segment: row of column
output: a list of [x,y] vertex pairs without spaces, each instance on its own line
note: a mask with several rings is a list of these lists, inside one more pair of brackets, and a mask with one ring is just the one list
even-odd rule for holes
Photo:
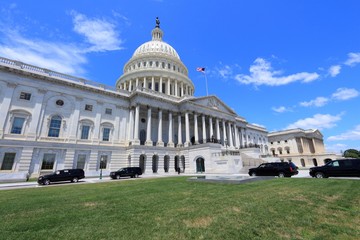
[[[201,115],[202,127],[202,137],[205,142],[208,138],[211,141],[224,139],[221,144],[224,146],[232,148],[236,147],[240,147],[240,145],[245,145],[246,141],[247,140],[242,137],[246,130],[237,126],[233,123],[229,121],[221,120],[215,117],[215,131],[213,128],[213,118],[209,115],[209,120],[207,125],[205,115]],[[134,145],[140,145],[139,132],[139,125],[140,105],[136,105],[135,110],[131,107],[129,121],[131,126],[135,128],[129,127],[128,132],[129,139],[131,139]],[[182,142],[182,115],[178,113],[178,127],[177,129],[178,145],[188,147],[191,141],[190,136],[190,131],[189,112],[185,112],[185,143]],[[151,121],[152,111],[151,107],[148,107],[147,112],[146,138],[145,145],[152,146],[154,141],[151,138],[152,125]],[[163,124],[163,109],[158,109],[158,139],[156,143],[157,146],[165,146],[162,138]],[[167,146],[170,147],[174,147],[173,134],[173,115],[171,111],[169,111],[168,141]],[[198,114],[194,112],[194,144],[199,144]],[[223,132],[221,137],[220,126],[221,121]],[[207,128],[209,128],[209,137],[207,137]],[[216,134],[214,137],[214,131]]]
[[[181,81],[175,80],[177,79],[166,78],[167,80],[163,79],[163,77],[159,77],[159,81],[155,81],[155,77],[151,77],[151,81],[151,85],[150,89],[154,91],[164,92],[168,95],[178,96],[180,97],[184,95],[193,95],[193,90],[191,86]],[[147,81],[147,77],[143,77],[142,79],[137,78],[134,80],[130,80],[120,84],[120,89],[128,91],[131,91],[139,86],[139,84],[144,84],[142,85],[144,88],[148,88],[147,85],[150,81],[148,83]],[[156,83],[158,84],[158,89],[154,88]],[[165,89],[163,89],[163,83],[165,83]]]

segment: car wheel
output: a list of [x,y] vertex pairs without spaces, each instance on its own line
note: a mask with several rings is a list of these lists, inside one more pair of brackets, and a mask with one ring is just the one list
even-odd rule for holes
[[45,185],[49,185],[50,184],[50,180],[48,179],[47,179],[43,181],[44,186]]
[[116,175],[116,179],[120,179],[120,175]]
[[135,174],[134,177],[137,178],[140,176],[137,174]]
[[278,177],[280,178],[284,178],[285,176],[284,172],[279,172]]
[[257,176],[255,172],[252,172],[250,175],[254,177],[256,177]]
[[324,174],[321,172],[316,172],[315,175],[316,178],[325,178]]
[[75,176],[72,180],[73,184],[74,183],[78,182],[78,178],[76,177]]

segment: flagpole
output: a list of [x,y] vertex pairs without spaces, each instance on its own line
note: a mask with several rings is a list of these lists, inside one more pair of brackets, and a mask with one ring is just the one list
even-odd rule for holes
[[206,93],[208,97],[208,89],[207,78],[205,70],[204,72],[203,72],[205,77],[206,83]]

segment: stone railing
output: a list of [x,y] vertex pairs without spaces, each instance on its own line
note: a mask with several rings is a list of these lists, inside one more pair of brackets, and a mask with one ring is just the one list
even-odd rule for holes
[[122,92],[127,93],[126,91],[117,89],[115,87],[109,86],[99,83],[81,78],[76,77],[69,75],[57,72],[47,69],[42,68],[28,64],[22,62],[0,57],[0,65],[7,66],[11,66],[12,68],[16,68],[21,69],[41,75],[68,81],[74,82],[85,86],[85,85],[97,88],[103,90],[105,90],[117,92]]

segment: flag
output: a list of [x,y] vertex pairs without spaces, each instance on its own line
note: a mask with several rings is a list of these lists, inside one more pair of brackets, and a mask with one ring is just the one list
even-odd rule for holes
[[205,72],[205,68],[203,67],[198,67],[196,70],[199,72]]

